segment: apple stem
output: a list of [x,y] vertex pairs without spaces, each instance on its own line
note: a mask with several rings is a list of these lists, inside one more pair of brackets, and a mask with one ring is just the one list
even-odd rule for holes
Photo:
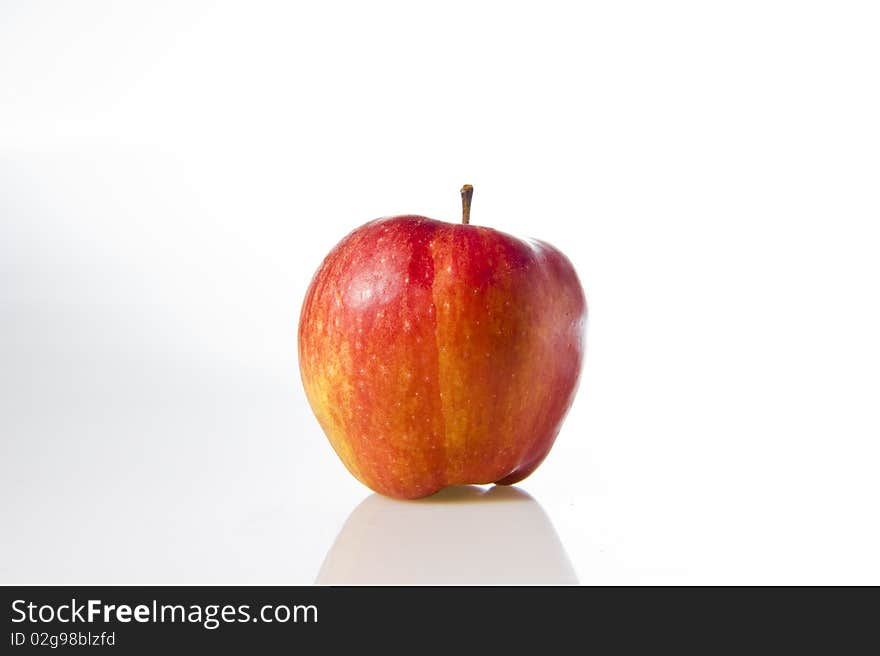
[[465,184],[461,189],[462,205],[462,223],[466,225],[470,223],[470,214],[471,202],[473,194],[473,186],[469,184]]

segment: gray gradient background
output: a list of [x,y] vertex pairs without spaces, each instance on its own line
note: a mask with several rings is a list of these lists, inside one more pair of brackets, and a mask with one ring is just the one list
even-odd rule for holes
[[[222,3],[2,2],[0,12],[0,583],[337,583],[341,582],[762,583],[880,583],[877,468],[880,463],[880,307],[878,11],[873,3],[550,3],[506,5],[452,2],[429,8],[383,3]],[[547,462],[514,493],[462,489],[410,505],[371,496],[340,465],[308,409],[299,381],[295,349],[298,309],[309,278],[328,249],[353,227],[377,216],[409,212],[455,220],[461,183],[475,184],[473,222],[553,242],[570,256],[583,280],[591,305],[586,372],[574,407]]]

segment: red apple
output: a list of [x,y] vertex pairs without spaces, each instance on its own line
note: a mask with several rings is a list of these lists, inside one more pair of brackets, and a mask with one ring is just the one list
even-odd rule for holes
[[378,493],[397,498],[421,498],[453,484],[514,484],[531,474],[548,454],[574,397],[583,359],[586,300],[572,263],[557,248],[536,240],[519,239],[493,229],[469,224],[471,186],[462,189],[464,220],[460,225],[412,215],[373,220],[350,233],[325,257],[306,293],[299,324],[298,347],[301,375],[310,405],[337,454],[355,477]]

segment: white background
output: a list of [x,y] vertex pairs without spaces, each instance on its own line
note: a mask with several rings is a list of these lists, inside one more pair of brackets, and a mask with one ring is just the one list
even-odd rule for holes
[[[0,12],[0,583],[299,583],[361,581],[656,583],[879,583],[880,336],[880,10],[872,2],[368,2],[6,2]],[[574,261],[590,301],[587,360],[578,397],[548,460],[518,487],[524,494],[492,503],[465,489],[414,505],[374,498],[337,461],[305,402],[296,361],[296,324],[305,287],[324,254],[348,231],[374,217],[410,212],[457,221],[461,183],[476,185],[472,222],[555,243]]]

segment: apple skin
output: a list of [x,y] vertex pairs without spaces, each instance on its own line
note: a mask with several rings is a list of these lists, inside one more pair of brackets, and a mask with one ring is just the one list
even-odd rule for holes
[[559,250],[541,241],[519,239],[487,227],[443,222],[419,216],[400,216],[374,220],[349,233],[323,260],[306,293],[299,324],[298,349],[301,376],[309,403],[336,453],[356,478],[379,494],[402,499],[425,497],[454,484],[514,484],[531,474],[548,454],[574,398],[583,362],[586,298],[572,264]]

